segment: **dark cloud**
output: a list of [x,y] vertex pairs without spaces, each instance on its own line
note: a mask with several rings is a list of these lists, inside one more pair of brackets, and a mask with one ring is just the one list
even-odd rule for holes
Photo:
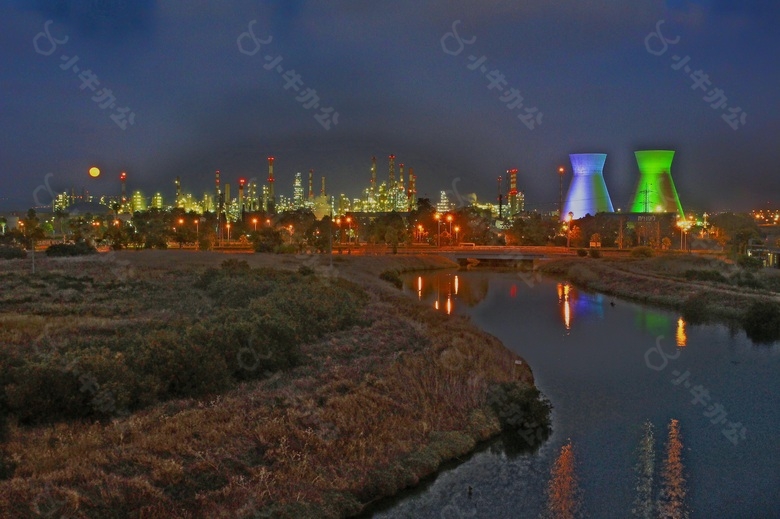
[[[367,181],[371,155],[376,155],[385,175],[390,152],[419,174],[419,192],[434,195],[460,177],[459,189],[492,199],[497,175],[517,166],[530,206],[549,209],[557,203],[557,168],[574,152],[608,152],[604,176],[617,204],[629,197],[637,172],[632,152],[639,147],[669,147],[679,151],[673,167],[683,203],[706,209],[750,206],[750,189],[733,189],[747,178],[762,193],[777,191],[778,176],[771,173],[778,158],[770,135],[777,135],[778,104],[774,101],[778,74],[774,56],[779,36],[762,28],[777,12],[762,2],[735,9],[722,2],[507,1],[367,2],[360,0],[310,1],[162,2],[121,0],[56,2],[52,0],[0,8],[0,73],[3,152],[0,156],[0,184],[29,204],[30,194],[49,171],[56,185],[116,190],[115,174],[126,168],[134,188],[170,193],[176,174],[197,194],[212,187],[214,169],[222,169],[225,179],[265,175],[265,157],[275,154],[279,189],[290,191],[294,172],[311,169],[328,177],[329,190],[356,196]],[[77,54],[137,117],[135,125],[122,132],[81,87],[78,77],[60,69],[60,54]],[[692,89],[689,76],[671,68],[673,54],[691,57],[691,64],[710,75],[712,86],[725,90],[730,106],[741,106],[748,115],[747,124],[735,133],[702,98],[708,92]],[[507,88],[518,88],[527,107],[535,106],[544,114],[542,125],[530,131],[499,98],[504,94],[489,88],[485,74],[468,69],[470,55],[486,57],[486,66],[505,75]],[[280,65],[301,75],[301,89],[314,88],[323,106],[331,106],[341,114],[338,125],[324,131],[279,72],[264,69],[265,55],[284,58]],[[54,19],[53,34],[70,36],[62,51],[47,57],[35,53],[31,41],[47,19]],[[662,18],[668,35],[680,37],[679,43],[661,57],[647,52],[645,38]],[[476,37],[474,44],[457,57],[444,53],[440,41],[458,19],[464,38]],[[253,57],[239,52],[236,40],[253,19],[256,36],[274,39]],[[96,183],[86,182],[85,169],[97,161],[110,173]]]

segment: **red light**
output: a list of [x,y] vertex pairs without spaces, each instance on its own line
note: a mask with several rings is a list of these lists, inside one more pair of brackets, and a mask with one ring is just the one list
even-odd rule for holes
[[246,180],[242,178],[238,180],[240,181],[239,182],[240,186],[244,186],[244,185],[246,181]]
[[122,172],[120,175],[120,179],[123,180],[125,180],[127,175],[126,172]]

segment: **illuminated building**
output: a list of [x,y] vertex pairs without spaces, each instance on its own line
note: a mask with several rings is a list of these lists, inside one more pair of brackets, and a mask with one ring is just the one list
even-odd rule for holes
[[631,205],[631,212],[638,213],[649,213],[653,212],[676,213],[679,218],[685,218],[671,174],[671,165],[675,152],[666,150],[635,151],[636,158],[640,172],[640,176]]
[[157,192],[152,198],[152,202],[151,204],[153,208],[161,210],[163,209],[164,203],[163,198],[161,193]]
[[448,212],[453,209],[453,205],[448,199],[446,191],[441,190],[440,195],[440,201],[437,203],[436,208],[439,213],[444,213]]
[[569,213],[573,213],[573,219],[579,219],[589,214],[593,216],[601,212],[615,212],[603,177],[603,169],[607,154],[595,153],[588,154],[570,154],[573,171],[573,177],[566,198],[561,216],[562,220],[566,219]]
[[141,211],[145,211],[147,208],[147,204],[146,199],[141,191],[136,191],[132,193],[131,201],[132,199],[132,211],[134,212]]
[[303,201],[304,203],[303,195],[302,176],[300,172],[297,172],[294,177],[293,192],[293,208],[296,209],[303,208]]

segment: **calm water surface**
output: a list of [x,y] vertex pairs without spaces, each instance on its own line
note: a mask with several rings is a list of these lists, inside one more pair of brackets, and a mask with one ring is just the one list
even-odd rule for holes
[[[754,345],[741,333],[720,325],[690,326],[676,314],[574,289],[565,284],[515,273],[458,272],[406,277],[404,289],[444,313],[468,315],[477,326],[499,338],[506,346],[526,359],[532,366],[538,386],[554,404],[553,435],[537,452],[509,458],[498,447],[484,449],[454,468],[444,471],[423,489],[407,493],[373,514],[380,518],[538,517],[547,507],[546,491],[555,459],[570,439],[574,454],[575,472],[581,489],[580,504],[591,518],[629,517],[636,494],[634,469],[643,423],[649,420],[655,427],[656,494],[660,488],[660,477],[669,422],[678,419],[682,438],[682,462],[686,483],[686,503],[693,518],[779,518],[780,510],[780,346]],[[741,430],[743,426],[745,437],[727,437],[723,429]],[[663,359],[656,346],[671,358]]]

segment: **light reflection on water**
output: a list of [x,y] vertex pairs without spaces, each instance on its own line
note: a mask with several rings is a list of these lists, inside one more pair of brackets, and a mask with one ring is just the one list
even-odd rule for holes
[[[529,285],[512,273],[456,272],[407,277],[404,289],[442,312],[469,315],[473,323],[494,335],[531,364],[538,386],[553,402],[553,436],[536,452],[511,459],[495,449],[483,450],[456,467],[441,474],[421,492],[402,497],[375,517],[538,517],[546,509],[556,460],[569,440],[583,509],[592,517],[629,517],[637,498],[635,466],[639,463],[645,422],[651,422],[657,433],[653,442],[655,470],[652,480],[653,503],[657,501],[664,486],[664,470],[687,481],[685,505],[692,509],[691,517],[775,517],[780,505],[778,494],[780,449],[776,431],[780,421],[780,346],[754,346],[740,333],[723,326],[690,326],[677,314],[582,291],[551,279]],[[673,383],[672,370],[690,372],[691,383],[706,387],[711,396],[710,405],[718,404],[728,411],[728,420],[740,421],[747,429],[746,439],[734,446],[722,431],[724,425],[711,422],[704,405],[696,404],[687,389]],[[648,369],[644,354],[658,343],[668,354],[679,353],[663,370]],[[668,470],[663,467],[670,460],[667,431],[673,421],[677,424],[679,437],[677,465]]]

